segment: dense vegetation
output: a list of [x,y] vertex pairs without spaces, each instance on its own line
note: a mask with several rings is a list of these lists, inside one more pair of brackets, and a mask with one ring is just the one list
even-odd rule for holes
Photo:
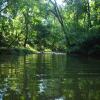
[[64,52],[68,51],[72,53],[76,53],[89,55],[94,54],[100,54],[100,5],[100,1],[98,0],[62,0],[63,4],[58,4],[58,1],[61,1],[59,0],[0,0],[0,48],[20,48],[30,46],[35,49],[39,51],[45,51],[43,50],[49,49],[53,51],[60,51]]

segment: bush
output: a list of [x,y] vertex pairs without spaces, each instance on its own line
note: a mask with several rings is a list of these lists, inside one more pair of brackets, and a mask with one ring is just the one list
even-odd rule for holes
[[75,52],[80,53],[86,55],[98,55],[99,54],[100,56],[100,33],[99,35],[100,29],[100,25],[96,26],[94,26],[89,30],[90,31],[86,33],[88,33],[87,37],[83,39],[83,37],[81,42],[81,38],[79,42],[79,44],[78,42],[75,46],[74,44],[74,47],[70,49],[72,49],[71,52],[73,52],[77,53]]

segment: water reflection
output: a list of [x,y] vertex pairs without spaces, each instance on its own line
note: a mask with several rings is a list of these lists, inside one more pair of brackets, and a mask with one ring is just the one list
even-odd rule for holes
[[100,100],[100,60],[99,60],[88,58],[70,57],[65,55],[45,54],[35,54],[33,55],[29,55],[23,56],[17,57],[19,56],[9,56],[11,55],[5,56],[0,56],[0,100]]

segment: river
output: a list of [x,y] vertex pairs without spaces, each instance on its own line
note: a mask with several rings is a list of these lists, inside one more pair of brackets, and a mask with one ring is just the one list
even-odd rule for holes
[[31,55],[20,56],[4,55],[0,55],[0,100],[100,100],[100,59],[91,58],[74,56],[68,56],[64,54],[33,54]]

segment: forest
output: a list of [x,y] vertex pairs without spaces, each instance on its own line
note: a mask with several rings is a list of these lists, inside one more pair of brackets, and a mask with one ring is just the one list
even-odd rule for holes
[[47,51],[64,52],[80,54],[87,55],[100,55],[100,5],[100,1],[98,0],[0,0],[0,52],[2,52],[2,50],[17,49],[15,50],[24,48],[29,49],[34,51],[40,51],[44,52]]
[[100,100],[100,0],[0,0],[0,100]]

